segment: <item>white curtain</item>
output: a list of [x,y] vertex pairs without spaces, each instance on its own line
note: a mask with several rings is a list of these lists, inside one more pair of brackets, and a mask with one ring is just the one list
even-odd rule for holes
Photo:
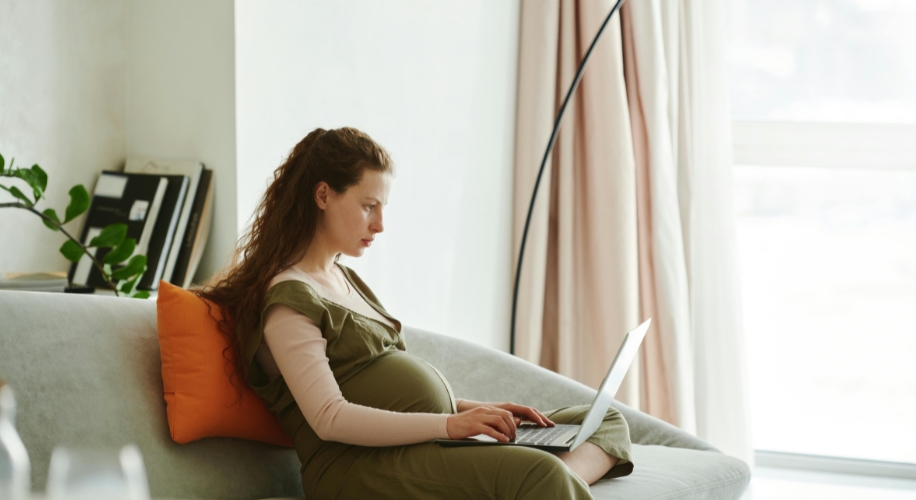
[[647,343],[642,355],[642,409],[696,434],[731,455],[753,463],[749,432],[746,367],[736,260],[731,168],[731,139],[725,52],[726,42],[724,0],[632,0],[624,6],[623,27],[626,78],[636,157],[640,255],[640,315],[656,317],[654,343]]

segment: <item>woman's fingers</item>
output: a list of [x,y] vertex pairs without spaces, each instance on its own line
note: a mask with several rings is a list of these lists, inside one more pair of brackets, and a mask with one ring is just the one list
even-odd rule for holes
[[512,440],[516,440],[516,425],[514,417],[512,413],[508,411],[504,410],[500,410],[499,416],[505,421],[507,426],[510,430],[510,434],[508,434]]
[[553,422],[541,412],[533,408],[532,408],[543,421],[544,421],[545,425],[549,426],[553,426],[556,424]]
[[508,442],[509,438],[500,432],[487,425],[481,425],[477,434],[484,434],[501,442]]
[[506,409],[490,405],[487,405],[486,411],[501,418],[511,430],[511,432],[506,434],[512,439],[515,439],[516,422],[513,413]]
[[546,426],[548,425],[545,417],[542,415],[535,409],[531,407],[519,406],[519,412],[524,415],[527,419],[541,426]]
[[542,427],[555,425],[548,418],[535,408],[521,405],[510,404],[509,408],[513,413],[523,416],[532,422]]
[[498,415],[487,415],[484,421],[486,424],[502,433],[508,440],[514,439],[514,436],[509,427],[503,418]]

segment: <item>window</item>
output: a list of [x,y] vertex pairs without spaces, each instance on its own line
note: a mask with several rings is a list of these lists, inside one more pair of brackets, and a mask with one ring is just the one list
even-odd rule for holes
[[748,337],[754,447],[759,450],[916,464],[916,208],[916,29],[916,2],[909,0],[768,0],[730,0],[730,77],[736,165],[734,169],[739,258],[742,266],[745,328]]

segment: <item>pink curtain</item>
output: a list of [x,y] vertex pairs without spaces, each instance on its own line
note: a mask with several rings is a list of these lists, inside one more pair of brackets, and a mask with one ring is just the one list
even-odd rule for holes
[[[592,56],[587,72],[569,108],[540,191],[525,256],[517,326],[517,355],[597,389],[626,332],[638,323],[635,171],[623,65],[619,19],[614,19]],[[517,252],[534,181],[555,116],[580,61],[613,2],[558,0],[522,2],[516,148],[515,247]],[[629,377],[617,398],[638,407],[638,377]]]
[[[616,398],[704,438],[726,452],[752,463],[738,279],[735,263],[727,77],[725,69],[724,0],[630,0],[604,33],[566,116],[539,193],[527,247],[520,292],[516,353],[521,357],[596,388],[620,344],[623,333],[648,317],[655,319],[636,362]],[[611,7],[612,1],[523,0],[521,10],[514,206],[516,255],[536,173],[557,111],[582,56]]]

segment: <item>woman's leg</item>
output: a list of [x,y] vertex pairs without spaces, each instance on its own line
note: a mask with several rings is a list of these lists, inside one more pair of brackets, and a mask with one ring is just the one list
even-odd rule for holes
[[589,442],[585,442],[571,452],[561,452],[556,455],[583,480],[590,485],[600,479],[607,473],[617,464],[619,459],[607,453],[598,446]]
[[446,448],[434,443],[424,443],[415,445],[381,448],[366,448],[354,447],[354,452],[360,455],[348,471],[340,489],[333,497],[342,500],[371,498],[378,499],[432,498],[445,500],[458,499],[542,500],[549,499],[588,500],[592,498],[586,483],[569,469],[557,456],[538,449],[513,446],[489,446]]
[[[556,455],[572,470],[589,485],[600,479],[627,475],[632,471],[633,465],[630,460],[630,450],[629,429],[621,414],[615,408],[609,408],[598,430],[584,443],[571,452],[561,452]],[[553,421],[560,424],[582,424],[589,408],[586,404],[579,406],[563,408],[544,413]]]

